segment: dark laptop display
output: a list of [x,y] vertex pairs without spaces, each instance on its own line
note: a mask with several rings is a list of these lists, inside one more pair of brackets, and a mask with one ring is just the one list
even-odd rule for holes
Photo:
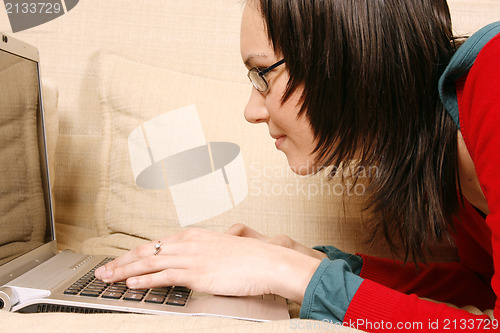
[[4,50],[0,50],[0,194],[0,265],[12,260],[44,244],[54,240],[53,230],[48,222],[52,220],[50,205],[50,196],[46,169],[47,165],[44,138],[43,122],[41,109],[38,70],[38,62],[12,54]]

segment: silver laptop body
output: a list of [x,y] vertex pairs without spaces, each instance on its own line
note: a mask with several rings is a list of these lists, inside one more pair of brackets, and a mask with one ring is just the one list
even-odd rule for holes
[[152,314],[174,314],[219,316],[260,321],[289,319],[287,303],[284,298],[272,295],[245,297],[225,297],[194,292],[181,287],[159,288],[148,290],[128,290],[122,285],[105,285],[93,280],[93,269],[108,259],[104,256],[91,256],[65,251],[58,253],[56,242],[46,147],[40,79],[38,50],[34,47],[0,32],[1,39],[0,44],[0,311],[11,311],[28,313],[41,312],[63,312],[96,313],[118,312]]

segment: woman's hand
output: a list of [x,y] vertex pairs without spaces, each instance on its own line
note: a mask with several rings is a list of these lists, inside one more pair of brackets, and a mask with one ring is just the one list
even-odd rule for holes
[[320,260],[288,248],[254,238],[240,237],[225,233],[218,233],[201,229],[192,229],[161,239],[162,245],[159,254],[154,256],[156,241],[142,245],[96,270],[95,276],[108,283],[125,280],[129,288],[147,288],[172,285],[185,286],[194,290],[213,294],[239,296],[267,294],[277,294],[301,304],[306,287],[320,263]]
[[285,235],[279,235],[272,238],[263,235],[259,233],[253,229],[243,224],[239,223],[240,224],[234,224],[231,228],[226,231],[227,234],[233,235],[241,237],[254,238],[268,243],[277,245],[291,249],[312,257],[316,258],[320,260],[327,258],[327,255],[324,253],[305,246],[295,241],[291,238]]

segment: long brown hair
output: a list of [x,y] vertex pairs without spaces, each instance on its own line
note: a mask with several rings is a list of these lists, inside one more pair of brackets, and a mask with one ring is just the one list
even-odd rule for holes
[[383,234],[394,250],[393,238],[400,236],[405,253],[405,259],[424,260],[432,244],[443,239],[449,239],[449,226],[459,207],[459,196],[457,192],[457,127],[440,102],[438,90],[438,81],[456,48],[452,31],[449,9],[446,0],[258,0],[257,4],[266,25],[268,37],[276,53],[284,57],[290,77],[282,102],[285,102],[298,87],[303,87],[301,114],[307,115],[319,143],[316,148],[319,164],[325,166],[338,165],[356,157],[361,165],[377,166],[379,173],[370,183],[367,207],[375,219],[372,236]]

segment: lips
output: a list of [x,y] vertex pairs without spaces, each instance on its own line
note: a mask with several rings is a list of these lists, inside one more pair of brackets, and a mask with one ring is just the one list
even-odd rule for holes
[[275,143],[276,148],[279,149],[281,149],[280,148],[285,140],[286,140],[286,135],[277,135],[271,134],[271,137],[276,140]]

